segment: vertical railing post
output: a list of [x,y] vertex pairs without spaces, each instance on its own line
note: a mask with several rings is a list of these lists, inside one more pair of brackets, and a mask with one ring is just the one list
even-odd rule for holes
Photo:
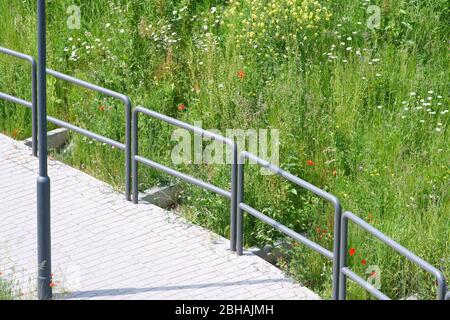
[[50,211],[50,180],[48,176],[47,159],[47,121],[46,98],[46,8],[45,0],[37,0],[38,27],[38,71],[37,75],[38,81],[38,131],[39,137],[38,141],[39,145],[39,176],[37,180],[37,207],[38,269],[38,298],[41,300],[47,300],[52,298],[51,278],[51,244]]
[[242,208],[241,210],[240,205],[243,201],[244,197],[244,160],[243,156],[238,158],[237,175],[237,204],[236,206],[237,210],[236,215],[237,213],[236,230],[236,252],[239,256],[243,254],[243,228],[244,218]]
[[132,141],[131,137],[132,125],[132,105],[130,99],[127,97],[124,98],[125,110],[125,119],[126,123],[125,134],[125,192],[126,200],[131,201],[131,186],[132,164],[131,166],[132,157],[131,152],[132,154],[132,144],[131,146]]
[[37,68],[36,63],[33,58],[31,62],[31,76],[32,84],[31,82],[32,96],[32,132],[32,152],[33,156],[37,157],[38,147],[38,137],[37,139],[38,132],[38,128],[37,119],[38,115],[37,106]]
[[342,272],[343,268],[347,266],[347,258],[348,236],[348,220],[345,216],[341,218],[340,246],[340,250],[339,273],[340,273],[339,280],[339,300],[346,300],[346,291],[347,279],[346,275]]
[[236,244],[237,232],[236,228],[238,207],[237,194],[238,176],[238,149],[236,144],[233,140],[233,146],[232,144],[233,152],[233,160],[231,172],[231,199],[230,222],[230,250],[236,252]]
[[341,239],[341,226],[342,210],[341,205],[339,199],[334,198],[333,202],[334,208],[334,232],[333,255],[333,277],[332,300],[338,300],[339,296],[339,290],[340,280],[339,282],[340,275],[340,271]]
[[138,110],[135,109],[133,112],[132,127],[132,153],[131,157],[132,167],[132,184],[133,202],[134,204],[138,204],[138,175],[139,177],[138,170],[138,162],[135,158],[135,157],[138,153]]

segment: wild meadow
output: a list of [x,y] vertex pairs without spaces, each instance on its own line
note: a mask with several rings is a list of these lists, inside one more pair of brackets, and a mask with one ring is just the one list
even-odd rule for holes
[[[449,75],[450,14],[447,0],[196,0],[148,0],[136,1],[114,0],[48,0],[48,63],[51,68],[128,95],[135,106],[140,105],[190,123],[201,121],[204,129],[277,129],[280,133],[280,167],[338,196],[346,210],[351,211],[443,271],[450,280],[450,224]],[[246,202],[261,211],[328,248],[332,247],[333,209],[317,197],[274,176],[262,175],[256,166],[248,166],[246,173]],[[431,277],[358,228],[350,226],[349,264],[356,273],[369,279],[378,271],[382,290],[394,299],[414,296],[433,299],[436,287]],[[50,115],[118,140],[124,140],[124,112],[120,102],[84,90],[48,76],[48,110]],[[122,152],[72,133],[69,148],[60,153],[53,151],[52,156],[123,189],[124,180]],[[37,57],[35,0],[14,1],[0,0],[0,45]],[[331,297],[331,263],[302,245],[293,244],[277,265],[325,298]],[[229,237],[229,201],[187,185],[181,196],[180,212],[190,220],[224,236]],[[140,121],[140,154],[174,168],[170,157],[173,127],[143,117]],[[28,64],[0,55],[0,91],[30,100],[30,77]],[[16,139],[23,139],[31,135],[31,113],[23,108],[0,100],[0,131]],[[225,188],[229,187],[230,165],[179,165],[180,170]],[[268,245],[284,238],[270,227],[247,216],[245,224],[245,242],[247,247]],[[171,181],[169,176],[141,167],[140,190]],[[75,3],[81,10],[80,29],[69,28],[67,24],[73,12],[67,9]],[[349,299],[370,299],[369,294],[349,282]]]

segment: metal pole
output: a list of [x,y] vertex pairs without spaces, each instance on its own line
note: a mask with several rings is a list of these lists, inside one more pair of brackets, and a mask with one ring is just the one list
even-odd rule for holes
[[237,174],[238,168],[238,148],[235,142],[233,145],[233,160],[231,172],[231,199],[230,222],[230,250],[234,252],[236,251],[236,240],[237,234],[236,230],[237,216],[237,207],[238,203],[237,198],[237,187],[238,181],[237,183],[238,176],[237,178],[238,172]]
[[46,21],[45,0],[37,0],[38,27],[38,140],[39,146],[38,150],[39,154],[39,176],[37,180],[37,220],[38,254],[38,299],[43,300],[47,300],[52,298],[51,277],[51,241],[50,218],[50,180],[48,176],[47,163],[47,121],[46,98]]
[[38,126],[37,125],[37,68],[35,60],[33,58],[31,66],[32,68],[31,72],[32,80],[32,152],[33,156],[37,157],[38,148],[37,141]]
[[243,253],[243,237],[244,229],[243,231],[244,225],[243,227],[244,221],[244,213],[240,206],[244,199],[244,158],[240,156],[238,159],[237,176],[238,184],[237,188],[236,201],[236,210],[237,208],[236,217],[236,252],[240,257]]
[[340,202],[336,197],[333,202],[334,206],[335,213],[334,224],[334,233],[333,256],[333,279],[332,300],[339,300],[339,287],[340,283],[339,278],[341,274],[340,264],[341,246],[340,248],[341,242],[341,221],[342,211]]
[[127,96],[124,100],[125,106],[126,129],[125,136],[125,191],[126,199],[131,202],[131,191],[132,187],[131,184],[132,166],[131,161],[132,155],[131,157],[132,151],[131,139],[132,131],[131,125],[132,117],[132,110],[131,112],[132,107],[130,99]]
[[340,246],[339,269],[339,291],[338,300],[346,300],[347,286],[347,276],[342,272],[343,268],[347,266],[347,259],[348,237],[348,219],[344,217],[341,220]]
[[138,181],[139,177],[138,168],[138,162],[135,158],[136,155],[138,155],[138,122],[139,114],[138,109],[135,109],[133,113],[132,128],[132,184],[133,203],[138,205]]

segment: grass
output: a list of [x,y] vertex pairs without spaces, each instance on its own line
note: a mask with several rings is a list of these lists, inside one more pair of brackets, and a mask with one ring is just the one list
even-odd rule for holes
[[12,287],[12,284],[6,280],[0,278],[0,300],[12,300],[15,298],[14,295]]
[[[280,164],[284,169],[333,193],[342,200],[344,208],[353,212],[437,267],[450,277],[450,205],[448,189],[450,173],[448,114],[449,61],[448,57],[449,9],[445,0],[319,1],[320,8],[311,1],[294,1],[299,8],[283,11],[292,7],[291,1],[215,1],[211,0],[81,1],[48,2],[49,67],[129,95],[133,102],[187,122],[202,121],[204,128],[229,129],[280,129]],[[246,202],[326,247],[331,248],[332,209],[312,195],[273,176],[262,176],[253,165],[246,171]],[[422,298],[433,298],[436,286],[430,277],[352,225],[349,247],[356,249],[349,266],[359,274],[368,278],[372,266],[379,266],[383,291],[395,299],[417,294]],[[49,77],[48,106],[51,115],[123,142],[124,123],[123,110],[120,103]],[[74,134],[72,151],[54,156],[123,189],[123,154]],[[0,36],[0,45],[36,56],[35,15],[34,0],[0,4],[0,18],[4,21]],[[184,188],[182,213],[191,220],[223,235],[228,236],[228,201],[194,188]],[[331,263],[300,245],[289,251],[290,261],[280,261],[280,266],[324,297],[330,297]],[[156,121],[140,120],[140,154],[170,166],[172,128]],[[27,99],[30,95],[28,66],[2,55],[0,59],[0,90]],[[18,140],[31,135],[31,115],[24,109],[0,100],[0,130]],[[229,167],[225,165],[179,166],[183,171],[226,188],[229,183]],[[248,217],[245,226],[245,245],[262,245],[283,238],[267,226]],[[74,2],[82,8],[81,30],[68,30],[66,9]],[[149,169],[141,168],[140,188],[144,189],[170,178]],[[381,11],[381,27],[373,30],[367,28],[367,6],[378,5]],[[369,294],[349,284],[349,298],[369,299]],[[178,104],[184,104],[187,110],[179,111]],[[305,12],[313,12],[313,20]],[[269,2],[270,10],[262,9]]]

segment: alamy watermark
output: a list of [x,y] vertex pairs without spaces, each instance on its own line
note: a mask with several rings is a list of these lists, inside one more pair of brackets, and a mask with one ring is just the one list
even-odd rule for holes
[[[233,147],[220,141],[210,139],[180,128],[173,131],[171,140],[177,142],[171,152],[171,157],[173,164],[177,165],[186,164],[233,164]],[[245,130],[241,129],[227,129],[223,132],[217,129],[210,129],[207,131],[224,137],[235,142],[238,148],[238,152],[245,150],[267,161],[276,166],[279,166],[279,156],[280,134],[278,129],[249,129]],[[273,173],[261,167],[261,174],[268,175]],[[201,129],[202,127],[202,122],[194,122],[194,126]],[[256,164],[254,160],[249,160],[248,164]]]
[[67,8],[66,12],[69,16],[67,19],[67,25],[68,29],[72,30],[73,29],[80,29],[81,27],[81,11],[80,7],[75,5],[72,5]]
[[377,265],[370,265],[372,266],[368,266],[365,273],[369,275],[369,276],[366,281],[369,284],[378,290],[381,290],[381,270],[379,266]]
[[379,29],[381,25],[381,9],[379,6],[373,5],[368,5],[366,13],[370,15],[369,16],[367,20],[367,26],[370,30]]

